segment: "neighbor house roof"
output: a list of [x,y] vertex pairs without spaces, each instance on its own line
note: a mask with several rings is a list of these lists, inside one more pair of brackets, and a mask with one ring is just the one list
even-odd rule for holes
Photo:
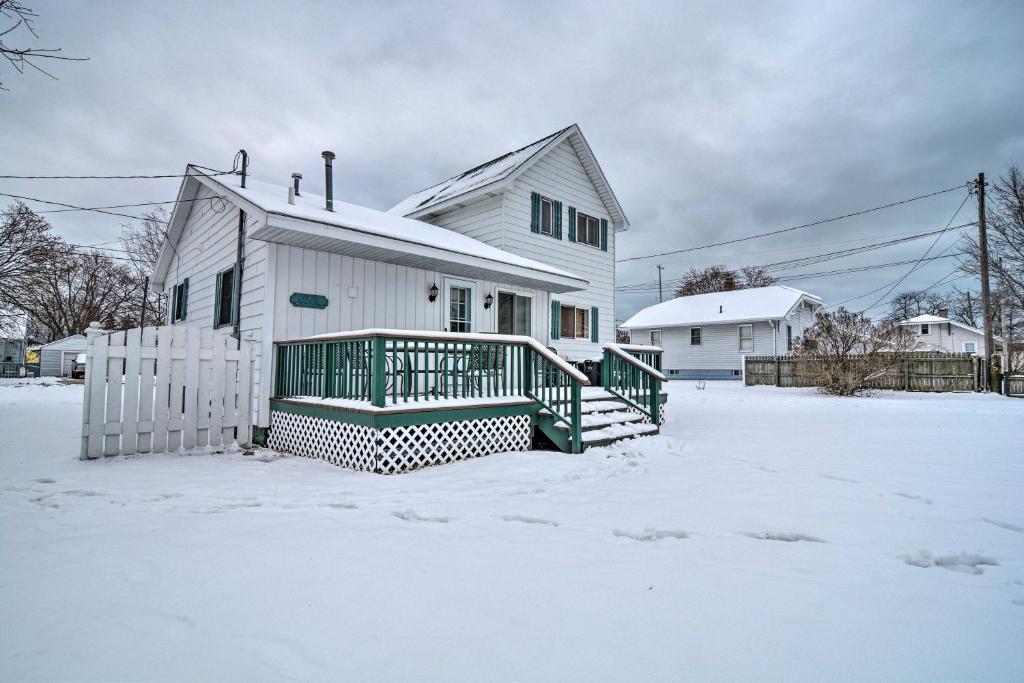
[[[938,324],[945,324],[947,323],[965,330],[984,336],[984,331],[958,322],[947,318],[929,314],[923,314],[899,322],[898,324],[903,325]],[[993,338],[999,339],[997,336]]]
[[680,297],[646,308],[638,312],[623,324],[622,328],[645,328],[690,326],[723,323],[735,323],[784,318],[804,298],[820,305],[824,302],[815,295],[787,286],[774,285],[767,287],[743,289]]
[[429,269],[440,269],[449,274],[484,277],[496,277],[500,280],[563,292],[585,288],[589,281],[565,270],[505,251],[449,229],[334,199],[332,212],[327,210],[322,196],[304,192],[289,204],[287,185],[276,185],[248,178],[244,189],[236,175],[209,176],[189,166],[157,265],[154,281],[161,286],[164,282],[176,241],[180,238],[188,213],[200,187],[206,186],[221,196],[230,197],[247,211],[262,213],[263,224],[249,234],[252,238]]
[[418,218],[471,200],[479,196],[504,190],[522,173],[562,142],[568,140],[574,149],[611,217],[615,228],[620,230],[628,228],[629,223],[590,147],[577,124],[573,124],[520,148],[473,167],[441,182],[413,194],[389,209],[389,213]]

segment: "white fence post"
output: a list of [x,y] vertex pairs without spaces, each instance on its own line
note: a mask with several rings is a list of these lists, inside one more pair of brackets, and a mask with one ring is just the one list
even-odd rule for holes
[[247,447],[251,444],[252,340],[246,339],[238,346],[235,337],[215,334],[212,330],[179,326],[141,328],[107,334],[94,322],[87,331],[87,366],[83,410],[81,458],[88,459],[109,455],[145,452],[169,452],[235,445]]

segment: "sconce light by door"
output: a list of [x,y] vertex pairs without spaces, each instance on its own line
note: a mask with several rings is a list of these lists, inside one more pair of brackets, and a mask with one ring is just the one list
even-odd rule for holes
[[488,309],[492,306],[494,299],[493,295],[489,292],[484,299],[484,309]]
[[437,299],[439,292],[439,290],[435,282],[431,287],[429,291],[429,295],[428,298],[431,303]]

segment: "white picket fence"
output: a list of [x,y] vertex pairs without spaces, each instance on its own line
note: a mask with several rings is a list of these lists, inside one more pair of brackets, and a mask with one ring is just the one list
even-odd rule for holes
[[173,326],[149,327],[106,333],[94,322],[86,332],[88,338],[81,454],[82,460],[121,454],[161,452],[250,444],[252,379],[251,341],[243,341],[240,346],[234,337],[195,327]]

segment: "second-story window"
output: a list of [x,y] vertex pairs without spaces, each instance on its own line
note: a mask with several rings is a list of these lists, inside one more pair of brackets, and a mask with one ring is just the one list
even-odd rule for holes
[[599,219],[579,212],[576,213],[576,233],[578,242],[585,243],[597,247],[601,247],[600,223]]
[[541,214],[540,215],[540,233],[550,235],[554,235],[554,205],[552,201],[546,197],[542,197],[540,205]]

